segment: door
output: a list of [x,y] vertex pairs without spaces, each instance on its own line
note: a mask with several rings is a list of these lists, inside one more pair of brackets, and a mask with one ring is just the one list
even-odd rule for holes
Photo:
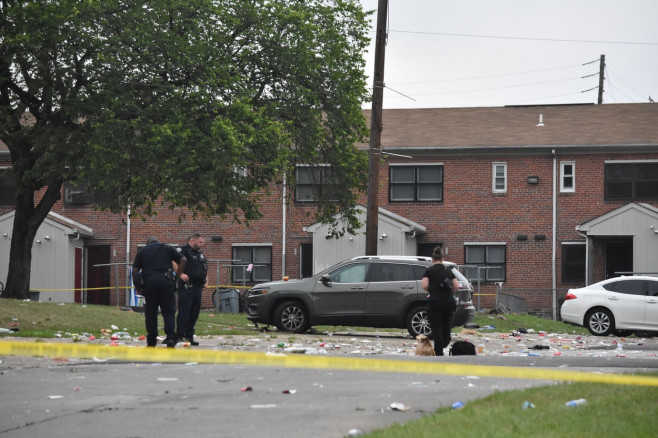
[[[92,290],[88,290],[86,303],[104,305],[109,305],[112,292],[110,289],[111,268],[115,269],[118,267],[103,266],[99,267],[93,265],[106,264],[110,264],[110,246],[87,246],[87,288]],[[104,289],[94,290],[97,288],[106,288]]]
[[300,244],[300,278],[310,278],[313,274],[313,244]]
[[647,280],[647,291],[645,313],[645,325],[651,330],[658,330],[658,280]]
[[349,325],[350,320],[358,321],[363,315],[366,298],[367,286],[366,280],[370,263],[352,263],[342,266],[328,273],[330,281],[326,282],[320,281],[316,282],[312,296],[313,308],[312,313],[320,320],[328,323],[333,319],[340,318],[341,324]]
[[400,318],[402,314],[402,310],[406,308],[407,303],[416,299],[418,290],[418,283],[414,277],[412,266],[408,264],[390,263],[375,263],[372,267],[366,298],[365,314],[369,317],[378,318]]
[[605,246],[606,250],[605,261],[606,259],[606,279],[620,276],[619,272],[633,272],[633,246],[632,239],[626,239],[606,242]]
[[614,312],[615,322],[618,327],[625,328],[641,325],[645,319],[646,295],[646,281],[642,279],[623,279],[625,280],[616,281],[604,286],[608,291],[606,294],[606,304]]

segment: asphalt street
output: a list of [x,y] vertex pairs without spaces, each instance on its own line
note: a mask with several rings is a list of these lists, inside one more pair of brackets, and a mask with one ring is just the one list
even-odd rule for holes
[[[556,383],[548,380],[502,378],[473,375],[442,375],[231,365],[132,363],[64,358],[15,357],[0,357],[0,379],[3,396],[0,400],[0,437],[46,436],[51,437],[177,437],[186,436],[251,437],[287,437],[291,436],[342,437],[362,431],[366,432],[418,418],[459,401],[467,406],[469,401],[500,391]],[[474,343],[485,346],[483,354],[476,356],[414,357],[415,341],[405,336],[326,334],[288,337],[264,334],[254,337],[201,337],[202,347],[213,350],[239,350],[314,355],[320,358],[327,356],[363,357],[363,359],[421,361],[547,369],[554,368],[615,373],[658,369],[658,340],[539,335],[511,337],[503,334],[477,335]],[[475,338],[467,333],[452,338]],[[549,347],[536,350],[530,347],[541,344]]]

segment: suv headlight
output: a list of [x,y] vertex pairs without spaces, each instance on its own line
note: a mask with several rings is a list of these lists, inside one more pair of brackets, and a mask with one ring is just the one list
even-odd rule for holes
[[256,288],[248,290],[247,295],[248,297],[253,296],[261,295],[266,293],[269,292],[269,288]]

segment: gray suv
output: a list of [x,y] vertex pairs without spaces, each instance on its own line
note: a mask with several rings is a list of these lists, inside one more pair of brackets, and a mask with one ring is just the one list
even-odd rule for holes
[[[275,325],[279,330],[300,333],[305,332],[314,325],[337,325],[391,328],[406,328],[413,337],[420,334],[432,335],[427,316],[427,293],[420,287],[423,274],[432,263],[430,257],[388,256],[361,256],[342,262],[314,276],[298,280],[268,282],[256,285],[246,292],[246,310],[248,319],[257,324]],[[474,321],[475,311],[472,302],[472,284],[456,269],[452,269],[461,286],[455,297],[457,307],[452,326],[460,326]],[[454,263],[444,262],[446,266],[456,267]]]

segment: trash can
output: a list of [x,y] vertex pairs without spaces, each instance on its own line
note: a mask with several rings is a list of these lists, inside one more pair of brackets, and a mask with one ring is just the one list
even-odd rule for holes
[[39,301],[40,295],[40,291],[32,290],[29,291],[29,295],[28,297],[30,301]]
[[220,293],[220,298],[221,308],[222,312],[227,313],[239,313],[239,293],[237,289],[229,289]]

